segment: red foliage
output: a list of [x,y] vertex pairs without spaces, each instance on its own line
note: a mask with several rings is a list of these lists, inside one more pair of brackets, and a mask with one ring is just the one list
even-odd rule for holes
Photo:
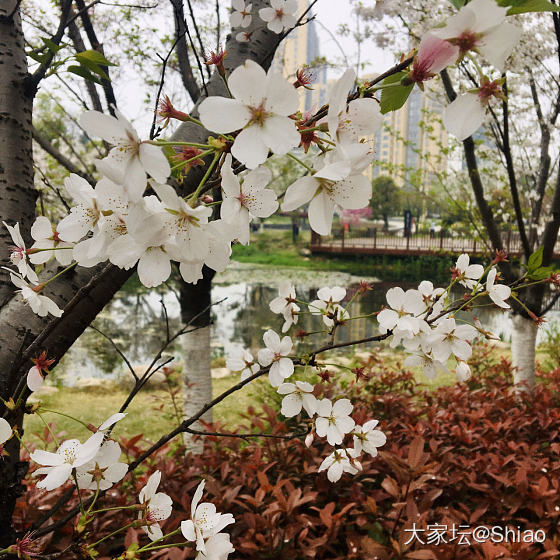
[[[128,479],[100,502],[107,505],[135,503],[140,488],[155,469],[162,470],[162,490],[174,499],[174,514],[163,526],[168,532],[189,516],[190,500],[202,475],[207,481],[205,498],[214,502],[220,511],[233,513],[237,522],[229,528],[236,551],[232,558],[253,559],[434,559],[438,560],[512,558],[518,560],[560,558],[559,502],[560,472],[560,369],[545,375],[532,396],[511,391],[511,362],[490,360],[490,354],[478,351],[472,363],[473,377],[466,386],[459,384],[428,392],[418,386],[409,372],[392,373],[376,358],[365,364],[369,380],[364,384],[353,383],[335,392],[351,392],[358,424],[376,417],[389,441],[376,458],[363,457],[363,472],[355,476],[346,475],[336,484],[329,483],[324,473],[315,472],[329,449],[316,439],[309,450],[302,442],[265,439],[259,442],[208,437],[202,456],[185,455],[178,443],[164,448],[150,460],[145,471]],[[470,532],[458,526],[509,527],[517,535],[526,530],[543,529],[546,535],[545,543],[483,543],[459,544],[458,536],[451,542],[453,524],[458,532]],[[28,527],[62,494],[38,492],[31,482],[27,496],[19,505],[17,519],[20,529]],[[284,433],[296,425],[279,421],[274,410],[264,407],[263,411],[248,410],[247,426],[257,432]],[[108,512],[88,526],[90,543],[131,520],[124,512]],[[130,529],[125,538],[110,539],[99,548],[102,559],[114,557],[137,539],[145,543],[143,531]],[[447,525],[446,542],[423,545],[412,536],[413,522],[425,542],[428,526]],[[192,549],[173,548],[156,552],[151,558],[175,560],[195,557]],[[71,530],[57,530],[48,550],[59,550],[71,540]],[[142,452],[141,438],[120,442],[131,460]],[[335,391],[320,384],[327,397]]]

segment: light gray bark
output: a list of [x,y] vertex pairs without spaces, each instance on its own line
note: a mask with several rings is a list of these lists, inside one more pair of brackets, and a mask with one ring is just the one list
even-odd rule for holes
[[[23,380],[32,362],[22,358],[30,344],[47,328],[49,333],[36,348],[33,356],[48,348],[49,357],[59,360],[132,273],[109,265],[92,269],[78,268],[49,285],[45,293],[63,307],[73,299],[72,309],[67,309],[61,319],[39,318],[14,294],[14,289],[5,273],[0,274],[0,396],[6,400],[12,395],[16,386]],[[27,70],[19,11],[14,11],[14,17],[7,17],[16,7],[16,0],[4,0],[0,5],[0,64],[3,78],[0,82],[0,216],[11,224],[19,220],[26,238],[34,219],[36,195],[33,186],[32,134],[31,116],[34,88],[25,89]],[[17,439],[12,438],[6,447],[11,456],[0,461],[0,548],[14,543],[11,518],[16,497],[23,489],[20,482],[25,473],[25,465],[18,463],[19,447]],[[271,59],[279,37],[266,29],[254,31],[252,46],[238,43],[231,37],[227,44],[229,70],[241,64],[248,57],[262,64]],[[206,140],[207,134],[198,127],[181,127],[181,133],[196,141]],[[9,252],[6,248],[11,242],[4,228],[0,228],[0,259],[4,265]],[[208,91],[216,94],[225,93],[220,76],[214,75],[208,85]],[[188,191],[195,188],[200,176],[193,172],[183,186]],[[7,416],[12,423],[20,419],[13,416]],[[257,7],[262,7],[264,1],[259,1]]]
[[[183,336],[182,348],[183,352],[182,380],[183,384],[183,409],[185,418],[190,418],[206,404],[212,400],[212,386],[210,353],[211,349],[211,327],[208,325]],[[184,441],[188,450],[197,453],[202,453],[203,441],[199,438],[194,440],[190,434],[184,434]],[[212,412],[210,409],[201,419],[206,422],[212,422]],[[203,431],[203,425],[197,421],[191,428]]]
[[516,314],[512,318],[513,327],[512,336],[512,362],[514,369],[514,384],[524,383],[519,387],[523,390],[533,389],[535,382],[535,356],[536,346],[537,326],[533,320]]

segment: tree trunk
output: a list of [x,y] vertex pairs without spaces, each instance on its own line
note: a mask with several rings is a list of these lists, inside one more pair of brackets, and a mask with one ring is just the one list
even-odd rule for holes
[[514,369],[514,384],[521,384],[519,390],[531,390],[535,384],[535,356],[536,346],[537,326],[533,320],[518,314],[514,314],[512,318],[513,329],[512,332],[512,361]]
[[[212,399],[211,356],[211,332],[210,323],[211,283],[214,272],[204,266],[203,273],[203,278],[195,284],[182,283],[180,293],[182,321],[199,329],[183,336],[183,365],[182,370],[183,392],[183,407],[185,419],[191,417]],[[190,452],[202,453],[202,440],[184,433],[184,440]],[[212,410],[201,417],[204,422],[212,422]],[[191,427],[195,429],[203,429],[201,423],[197,422]]]
[[[110,265],[93,269],[79,268],[58,279],[44,291],[62,307],[70,303],[61,319],[39,318],[16,296],[7,274],[0,274],[0,396],[5,399],[13,395],[16,386],[21,385],[31,364],[27,351],[41,335],[41,343],[33,345],[32,358],[47,349],[50,357],[59,360],[134,271],[124,271]],[[0,216],[9,223],[20,222],[24,238],[29,236],[30,227],[34,219],[36,195],[33,184],[32,136],[31,114],[34,91],[26,91],[27,68],[17,0],[2,0],[0,4],[0,65],[3,74],[0,83]],[[19,446],[16,438],[11,438],[4,448],[10,455],[0,459],[0,549],[15,542],[12,519],[16,499],[23,490],[21,481],[26,471],[26,465],[19,462]],[[238,43],[231,35],[226,46],[228,52],[227,65],[229,71],[250,58],[265,66],[269,65],[277,45],[279,36],[255,24],[251,44]],[[179,127],[179,132],[196,141],[206,140],[208,134],[199,127]],[[12,244],[6,230],[0,226],[0,258],[4,265],[9,252],[6,247]],[[225,94],[223,80],[215,72],[208,85],[208,92],[215,95]],[[199,174],[192,172],[183,185],[183,190],[192,192],[200,179]],[[21,413],[10,414],[1,406],[3,416],[13,425],[21,425]],[[264,0],[254,1],[258,8],[265,6]],[[24,393],[24,403],[29,393]]]

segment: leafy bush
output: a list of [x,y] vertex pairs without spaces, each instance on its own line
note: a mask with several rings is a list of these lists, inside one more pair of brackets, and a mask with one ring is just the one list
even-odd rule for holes
[[[517,560],[560,558],[559,504],[560,476],[560,369],[544,374],[533,395],[515,393],[510,386],[511,362],[494,359],[483,348],[475,353],[475,376],[467,386],[458,384],[428,392],[416,383],[410,371],[389,371],[380,359],[373,357],[365,366],[369,379],[364,383],[351,383],[347,390],[353,393],[354,417],[358,424],[377,417],[389,440],[378,456],[363,461],[363,472],[353,477],[345,474],[338,484],[329,483],[324,473],[317,474],[317,467],[330,450],[318,440],[309,449],[299,440],[207,438],[202,456],[185,455],[179,443],[168,445],[151,458],[144,471],[127,478],[125,484],[110,491],[106,506],[136,503],[138,492],[154,469],[162,470],[162,490],[174,499],[174,513],[164,526],[169,532],[190,515],[190,501],[203,471],[208,495],[220,511],[232,512],[237,520],[231,531],[236,552],[233,557],[246,560],[267,559],[434,559],[438,560],[512,558]],[[460,545],[457,541],[423,545],[411,536],[412,525],[425,529],[430,525],[448,525],[445,540],[451,541],[451,525],[507,527],[515,531],[544,529],[545,543],[475,543]],[[47,494],[37,491],[31,481],[25,502],[18,503],[18,525],[23,531],[39,518],[47,503],[53,504],[64,491]],[[238,432],[281,434],[294,427],[279,420],[273,409],[264,404],[263,410],[248,409],[245,425]],[[118,511],[104,514],[88,527],[91,543],[130,521],[130,514]],[[146,540],[141,529],[129,529],[125,539],[116,537],[100,545],[100,560],[112,558],[137,539]],[[195,557],[191,548],[170,548],[155,552],[151,558],[177,560]],[[58,530],[46,545],[50,552],[65,549],[73,535]],[[130,460],[138,456],[145,446],[141,436],[120,442]],[[326,397],[335,394],[332,386],[322,384],[319,389]],[[427,531],[418,535],[426,542]],[[66,552],[63,558],[75,558]]]

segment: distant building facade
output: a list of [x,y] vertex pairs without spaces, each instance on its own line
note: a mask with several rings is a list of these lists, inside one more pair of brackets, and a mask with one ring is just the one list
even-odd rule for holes
[[[284,75],[289,80],[295,80],[296,71],[310,65],[314,80],[312,84],[313,90],[308,90],[304,88],[298,88],[300,99],[300,105],[299,109],[303,112],[318,108],[327,102],[327,69],[325,64],[316,64],[320,57],[319,41],[315,21],[311,20],[306,24],[298,27],[288,35],[286,39],[281,43],[276,53],[273,63],[273,68]],[[309,6],[309,0],[298,0],[298,9],[296,13],[298,16],[306,11]],[[311,11],[306,16],[312,16]]]
[[446,151],[448,144],[447,133],[441,122],[443,107],[430,92],[427,87],[424,93],[415,86],[402,109],[388,113],[385,118],[383,127],[373,137],[374,159],[372,170],[372,178],[382,175],[389,175],[394,179],[397,185],[405,187],[414,183],[433,183],[438,172],[444,173],[447,169],[447,156]]

